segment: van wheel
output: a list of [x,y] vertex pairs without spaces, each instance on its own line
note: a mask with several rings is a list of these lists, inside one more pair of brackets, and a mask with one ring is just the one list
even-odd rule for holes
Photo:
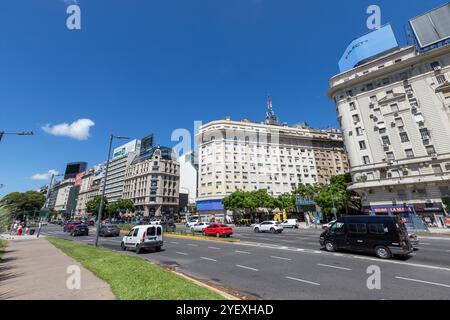
[[142,252],[142,248],[138,245],[136,247],[136,254],[140,254]]
[[121,242],[121,247],[122,251],[126,251],[127,249],[124,243],[125,242]]
[[155,246],[155,251],[158,252],[161,250],[161,246],[157,246],[156,248]]
[[392,255],[390,251],[387,247],[383,246],[379,246],[375,248],[375,253],[377,256],[378,257],[382,259],[387,259],[391,258]]
[[326,241],[325,243],[325,247],[326,251],[333,252],[337,251],[336,245],[332,242],[330,241]]
[[259,228],[255,228],[254,231],[255,233],[259,233],[259,231],[260,233]]

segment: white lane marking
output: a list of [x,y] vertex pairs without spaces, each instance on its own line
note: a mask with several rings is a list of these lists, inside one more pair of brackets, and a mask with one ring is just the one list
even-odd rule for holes
[[344,254],[335,253],[333,254],[334,256],[338,256],[342,257],[343,255]]
[[422,236],[418,236],[419,242],[421,239],[434,240],[443,240],[450,241],[450,237],[432,237]]
[[271,256],[271,258],[276,259],[290,261],[292,261],[292,259],[288,258],[281,257],[275,256]]
[[419,242],[419,245],[429,246],[432,244],[430,243],[423,243]]
[[188,253],[178,252],[177,252],[175,253],[181,255],[186,255],[187,257]]
[[295,243],[295,241],[289,240],[285,240],[279,239],[281,240],[277,240],[281,242],[291,243]]
[[210,261],[217,262],[217,260],[210,258],[205,257],[201,257],[199,258],[205,260]]
[[172,242],[174,241],[170,242],[170,243],[175,244],[179,244],[179,242]]
[[318,286],[320,286],[320,284],[318,283],[305,280],[291,277],[286,276],[288,277],[285,278],[292,280],[300,282],[302,282]]
[[188,246],[197,247],[199,246],[195,244],[187,244]]
[[350,271],[353,269],[342,267],[337,266],[322,264],[316,264],[319,266],[333,268],[343,270]]
[[[436,266],[430,265],[419,264],[401,261],[391,260],[382,260],[377,258],[373,258],[366,256],[344,255],[341,257],[358,259],[363,260],[374,261],[378,263],[383,263],[403,265],[422,268],[446,271],[450,272],[450,268]],[[327,255],[332,253],[322,251],[316,251],[300,248],[288,248],[280,246],[276,246],[265,244],[253,242],[239,242],[241,243],[238,245],[254,247],[267,248],[300,252],[311,253],[321,253]]]
[[234,252],[244,254],[252,254],[249,252],[243,251],[239,251],[237,250]]
[[254,271],[260,271],[257,269],[241,265],[236,265],[236,267],[242,268]]
[[449,288],[450,288],[450,285],[443,284],[439,283],[430,282],[421,280],[414,279],[401,277],[396,276],[395,278],[408,281],[422,283],[438,286]]
[[215,247],[208,247],[209,249],[220,250],[222,249]]

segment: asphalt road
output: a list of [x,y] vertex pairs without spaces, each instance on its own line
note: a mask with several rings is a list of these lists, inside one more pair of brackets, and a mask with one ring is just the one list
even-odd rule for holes
[[[422,239],[422,248],[408,259],[381,260],[373,256],[346,252],[330,253],[320,250],[318,243],[319,230],[286,230],[281,234],[256,234],[247,228],[236,228],[235,237],[241,239],[241,243],[229,243],[165,237],[163,251],[146,253],[139,256],[159,264],[175,266],[180,272],[263,299],[285,300],[296,299],[398,299],[437,300],[450,298],[450,240],[438,239]],[[368,268],[374,266],[380,270],[381,288],[372,290],[367,287],[368,278],[373,274],[368,272]],[[100,244],[113,250],[120,250],[121,237],[116,238],[100,238]],[[61,227],[49,225],[42,233],[65,238],[75,239],[63,232]],[[93,244],[94,240],[92,235],[87,237],[76,237],[76,241]]]

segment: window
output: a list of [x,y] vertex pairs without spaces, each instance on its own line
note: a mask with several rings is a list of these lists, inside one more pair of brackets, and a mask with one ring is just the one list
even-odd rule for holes
[[414,116],[414,118],[416,122],[417,123],[424,122],[424,119],[422,113],[416,113]]
[[398,112],[399,110],[398,106],[397,104],[393,104],[391,105],[390,106],[391,112]]
[[388,232],[388,228],[387,227],[385,228],[383,224],[371,224],[373,223],[369,224],[369,233],[374,234],[384,234]]
[[398,191],[397,189],[397,194],[400,199],[406,199],[407,197],[406,191],[403,189],[399,189]]
[[354,123],[356,123],[360,122],[360,120],[359,115],[353,115],[352,118]]
[[363,135],[363,131],[361,127],[358,127],[355,129],[358,136],[359,136]]
[[137,236],[139,232],[139,228],[135,228],[137,229],[134,229],[133,233],[133,237],[137,237]]
[[406,157],[409,158],[413,158],[414,156],[413,150],[411,149],[406,149],[405,152]]
[[368,164],[370,164],[370,161],[369,156],[363,156],[362,160],[363,158],[363,163],[367,165]]
[[373,95],[375,96],[372,96],[369,98],[371,103],[376,103],[377,101],[377,96]]
[[446,197],[450,196],[450,188],[446,186],[442,187],[439,187],[439,188],[441,195]]
[[342,234],[344,233],[344,227],[345,227],[344,223],[340,222],[335,222],[330,229],[331,233],[335,233]]
[[404,124],[402,118],[396,118],[395,121],[396,126],[399,127],[404,126]]
[[366,149],[366,145],[365,141],[359,141],[359,146],[361,150],[365,150]]
[[446,80],[445,75],[438,75],[437,77],[436,75],[436,79],[438,83],[438,84],[442,84],[446,82]]
[[151,226],[153,227],[149,227],[147,230],[147,235],[150,236],[155,236],[156,233],[155,226]]
[[389,78],[386,78],[382,79],[383,86],[384,85],[388,85],[390,82]]
[[409,140],[409,138],[406,132],[400,132],[400,136],[401,142],[408,142]]
[[387,159],[388,160],[390,161],[395,160],[395,157],[393,152],[388,152],[386,153]]
[[349,107],[350,105],[350,111],[354,111],[356,108],[356,106],[354,102],[350,102]]
[[382,141],[382,144],[385,146],[387,146],[391,144],[388,136],[383,136],[381,137]]
[[418,189],[416,190],[419,195],[420,196],[424,197],[427,196],[427,192],[426,189],[420,188],[422,189]]
[[430,65],[433,70],[438,70],[440,69],[440,65],[438,61],[434,61],[436,62],[432,62]]
[[432,165],[433,173],[438,174],[442,174],[442,172],[443,172],[441,167],[440,164],[435,164],[437,165]]
[[362,223],[351,223],[349,224],[348,225],[349,233],[352,234],[365,234],[367,233],[367,229],[366,224]]
[[369,90],[373,90],[373,88],[374,88],[372,83],[368,83],[370,84],[366,84],[366,89]]
[[430,138],[429,132],[427,128],[422,128],[418,131],[420,131],[421,136],[423,140],[426,140]]
[[434,155],[436,153],[435,150],[434,146],[426,146],[426,150],[428,155]]
[[348,90],[346,93],[348,97],[352,97],[353,95],[353,94],[352,90]]

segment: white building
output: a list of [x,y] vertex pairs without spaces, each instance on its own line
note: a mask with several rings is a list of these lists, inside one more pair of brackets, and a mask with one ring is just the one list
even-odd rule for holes
[[445,211],[442,205],[450,196],[450,44],[424,53],[419,52],[414,46],[404,47],[383,55],[345,72],[331,78],[328,96],[335,100],[338,117],[349,158],[353,180],[351,188],[361,195],[365,212],[390,213],[415,212],[435,226],[443,226],[445,222]]
[[178,160],[180,167],[180,193],[188,193],[188,200],[190,204],[194,204],[196,200],[197,186],[197,170],[198,166],[196,156],[192,151],[188,153],[183,155],[178,158]]
[[75,179],[71,178],[70,179],[66,179],[59,182],[58,190],[54,207],[54,210],[60,212],[65,212],[67,209],[69,198],[70,191],[72,187],[73,187],[75,183]]
[[[273,112],[271,102],[269,97],[267,117],[265,123],[257,123],[246,120],[242,121],[233,121],[229,119],[210,122],[200,127],[196,140],[199,147],[198,156],[199,160],[197,208],[199,212],[213,212],[224,211],[220,200],[237,190],[250,191],[265,189],[274,196],[290,192],[301,184],[315,184],[320,182],[325,183],[330,176],[347,172],[347,161],[343,148],[343,144],[339,131],[321,131],[312,129],[304,125],[293,127],[279,124]],[[319,177],[318,166],[331,170],[320,170],[321,177]]]
[[108,174],[106,182],[105,191],[105,195],[109,202],[113,202],[117,200],[122,198],[123,192],[124,178],[126,169],[132,162],[138,153],[139,153],[141,141],[136,139],[114,149],[112,158],[109,164]]

